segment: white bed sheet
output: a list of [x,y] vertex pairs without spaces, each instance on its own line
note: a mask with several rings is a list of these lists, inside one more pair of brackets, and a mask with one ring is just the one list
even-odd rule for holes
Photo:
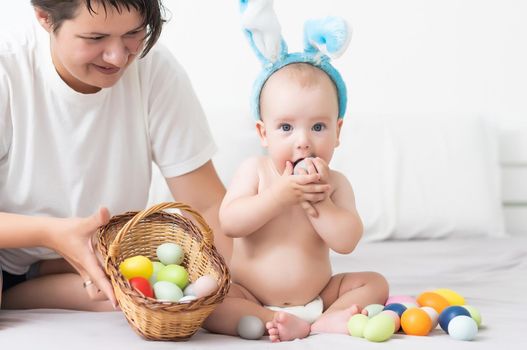
[[87,349],[197,349],[214,349],[220,347],[232,349],[244,348],[301,349],[345,349],[349,348],[368,349],[431,349],[435,350],[476,349],[508,349],[525,348],[527,325],[527,237],[423,241],[390,241],[360,244],[353,254],[346,256],[333,256],[334,272],[372,270],[380,272],[386,276],[390,284],[392,294],[416,295],[428,289],[441,288],[451,288],[463,295],[468,303],[478,308],[482,313],[483,325],[474,341],[465,342],[452,339],[438,327],[429,336],[420,337],[397,334],[383,344],[371,343],[363,339],[342,335],[314,335],[302,340],[284,343],[274,344],[265,339],[258,341],[249,341],[234,337],[214,335],[201,330],[187,342],[181,343],[145,341],[134,333],[120,312],[100,313],[77,312],[60,310],[34,310],[20,311],[0,310],[0,349],[44,349],[71,348],[76,350]]

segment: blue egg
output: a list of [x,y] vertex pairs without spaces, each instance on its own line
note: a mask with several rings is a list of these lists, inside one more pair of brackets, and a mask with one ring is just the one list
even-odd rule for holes
[[460,340],[469,341],[474,339],[478,331],[478,327],[476,321],[471,318],[472,317],[462,315],[461,316],[457,316],[452,319],[448,326],[448,332],[451,337],[455,339]]
[[396,312],[400,318],[404,312],[405,310],[406,312],[407,307],[402,304],[398,303],[393,303],[386,305],[383,310],[390,310]]
[[470,318],[470,312],[469,314],[468,310],[461,306],[449,306],[443,310],[439,316],[438,320],[441,328],[447,333],[448,333],[448,326],[450,322],[454,317],[463,315],[464,316],[469,316]]

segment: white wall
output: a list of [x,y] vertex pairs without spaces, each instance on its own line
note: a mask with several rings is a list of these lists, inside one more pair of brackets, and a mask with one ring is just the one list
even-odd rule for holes
[[[350,49],[336,63],[348,83],[350,91],[350,115],[427,113],[444,114],[479,114],[489,116],[505,125],[513,125],[527,117],[527,0],[449,0],[433,1],[411,0],[275,0],[275,8],[283,27],[283,34],[291,50],[301,50],[302,26],[305,19],[330,14],[341,15],[349,20],[355,30]],[[189,72],[195,87],[214,125],[219,118],[222,123],[231,123],[235,120],[246,120],[245,116],[224,115],[234,108],[242,114],[247,113],[250,86],[259,69],[259,65],[240,30],[238,0],[164,0],[172,18],[167,24],[161,40],[173,50]],[[1,24],[27,22],[29,0],[10,1],[10,10],[3,10],[0,14]]]
[[[450,0],[434,1],[412,0],[275,0],[275,7],[283,27],[283,34],[291,50],[301,50],[302,26],[305,19],[328,14],[338,14],[348,19],[355,30],[349,51],[335,63],[341,70],[350,87],[350,115],[367,114],[400,114],[429,112],[451,114],[479,114],[486,115],[508,124],[527,117],[527,0]],[[259,67],[239,28],[238,0],[169,0],[165,3],[174,16],[167,26],[162,39],[175,53],[188,70],[206,108],[211,111],[236,105],[246,111],[250,87]]]
[[[410,0],[275,0],[275,8],[283,28],[283,35],[292,51],[302,50],[302,26],[306,19],[331,14],[343,16],[353,25],[354,33],[349,50],[334,63],[341,71],[349,87],[349,113],[344,127],[348,129],[353,118],[368,115],[392,115],[411,114],[456,116],[461,115],[482,115],[495,120],[505,128],[527,127],[527,36],[527,0],[448,0],[434,1]],[[251,85],[260,68],[240,28],[238,0],[165,0],[165,4],[171,15],[161,38],[186,68],[207,113],[217,140],[221,147],[226,138],[236,137],[236,130],[253,124],[248,112]],[[1,28],[10,24],[20,24],[32,19],[28,0],[10,1],[11,10],[0,12]],[[243,142],[257,143],[255,137],[240,136]],[[225,157],[233,150],[222,149]]]

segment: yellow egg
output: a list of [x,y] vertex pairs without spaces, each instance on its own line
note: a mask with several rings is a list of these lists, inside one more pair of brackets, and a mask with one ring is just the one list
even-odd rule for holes
[[464,305],[465,305],[465,301],[464,297],[463,297],[454,291],[450,289],[444,288],[440,288],[442,289],[437,289],[433,292],[440,295],[446,299],[449,303],[451,305],[459,306]]
[[356,314],[351,317],[347,323],[347,328],[350,335],[356,337],[363,337],[363,332],[365,327],[369,320],[368,316],[361,314]]
[[127,280],[134,277],[142,277],[146,279],[150,278],[153,272],[153,265],[149,258],[139,255],[125,259],[119,266],[120,271]]

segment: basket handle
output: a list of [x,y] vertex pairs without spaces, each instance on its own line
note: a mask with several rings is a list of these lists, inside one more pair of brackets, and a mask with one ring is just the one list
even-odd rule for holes
[[168,209],[178,209],[187,212],[193,216],[203,230],[204,237],[203,244],[208,247],[212,247],[214,239],[213,234],[211,229],[202,216],[188,205],[180,202],[163,202],[165,203],[160,203],[149,208],[139,212],[121,228],[112,242],[109,247],[105,263],[108,267],[109,260],[115,258],[120,252],[119,244],[123,239],[125,232],[128,232],[130,228],[137,224],[141,220],[152,214]]

